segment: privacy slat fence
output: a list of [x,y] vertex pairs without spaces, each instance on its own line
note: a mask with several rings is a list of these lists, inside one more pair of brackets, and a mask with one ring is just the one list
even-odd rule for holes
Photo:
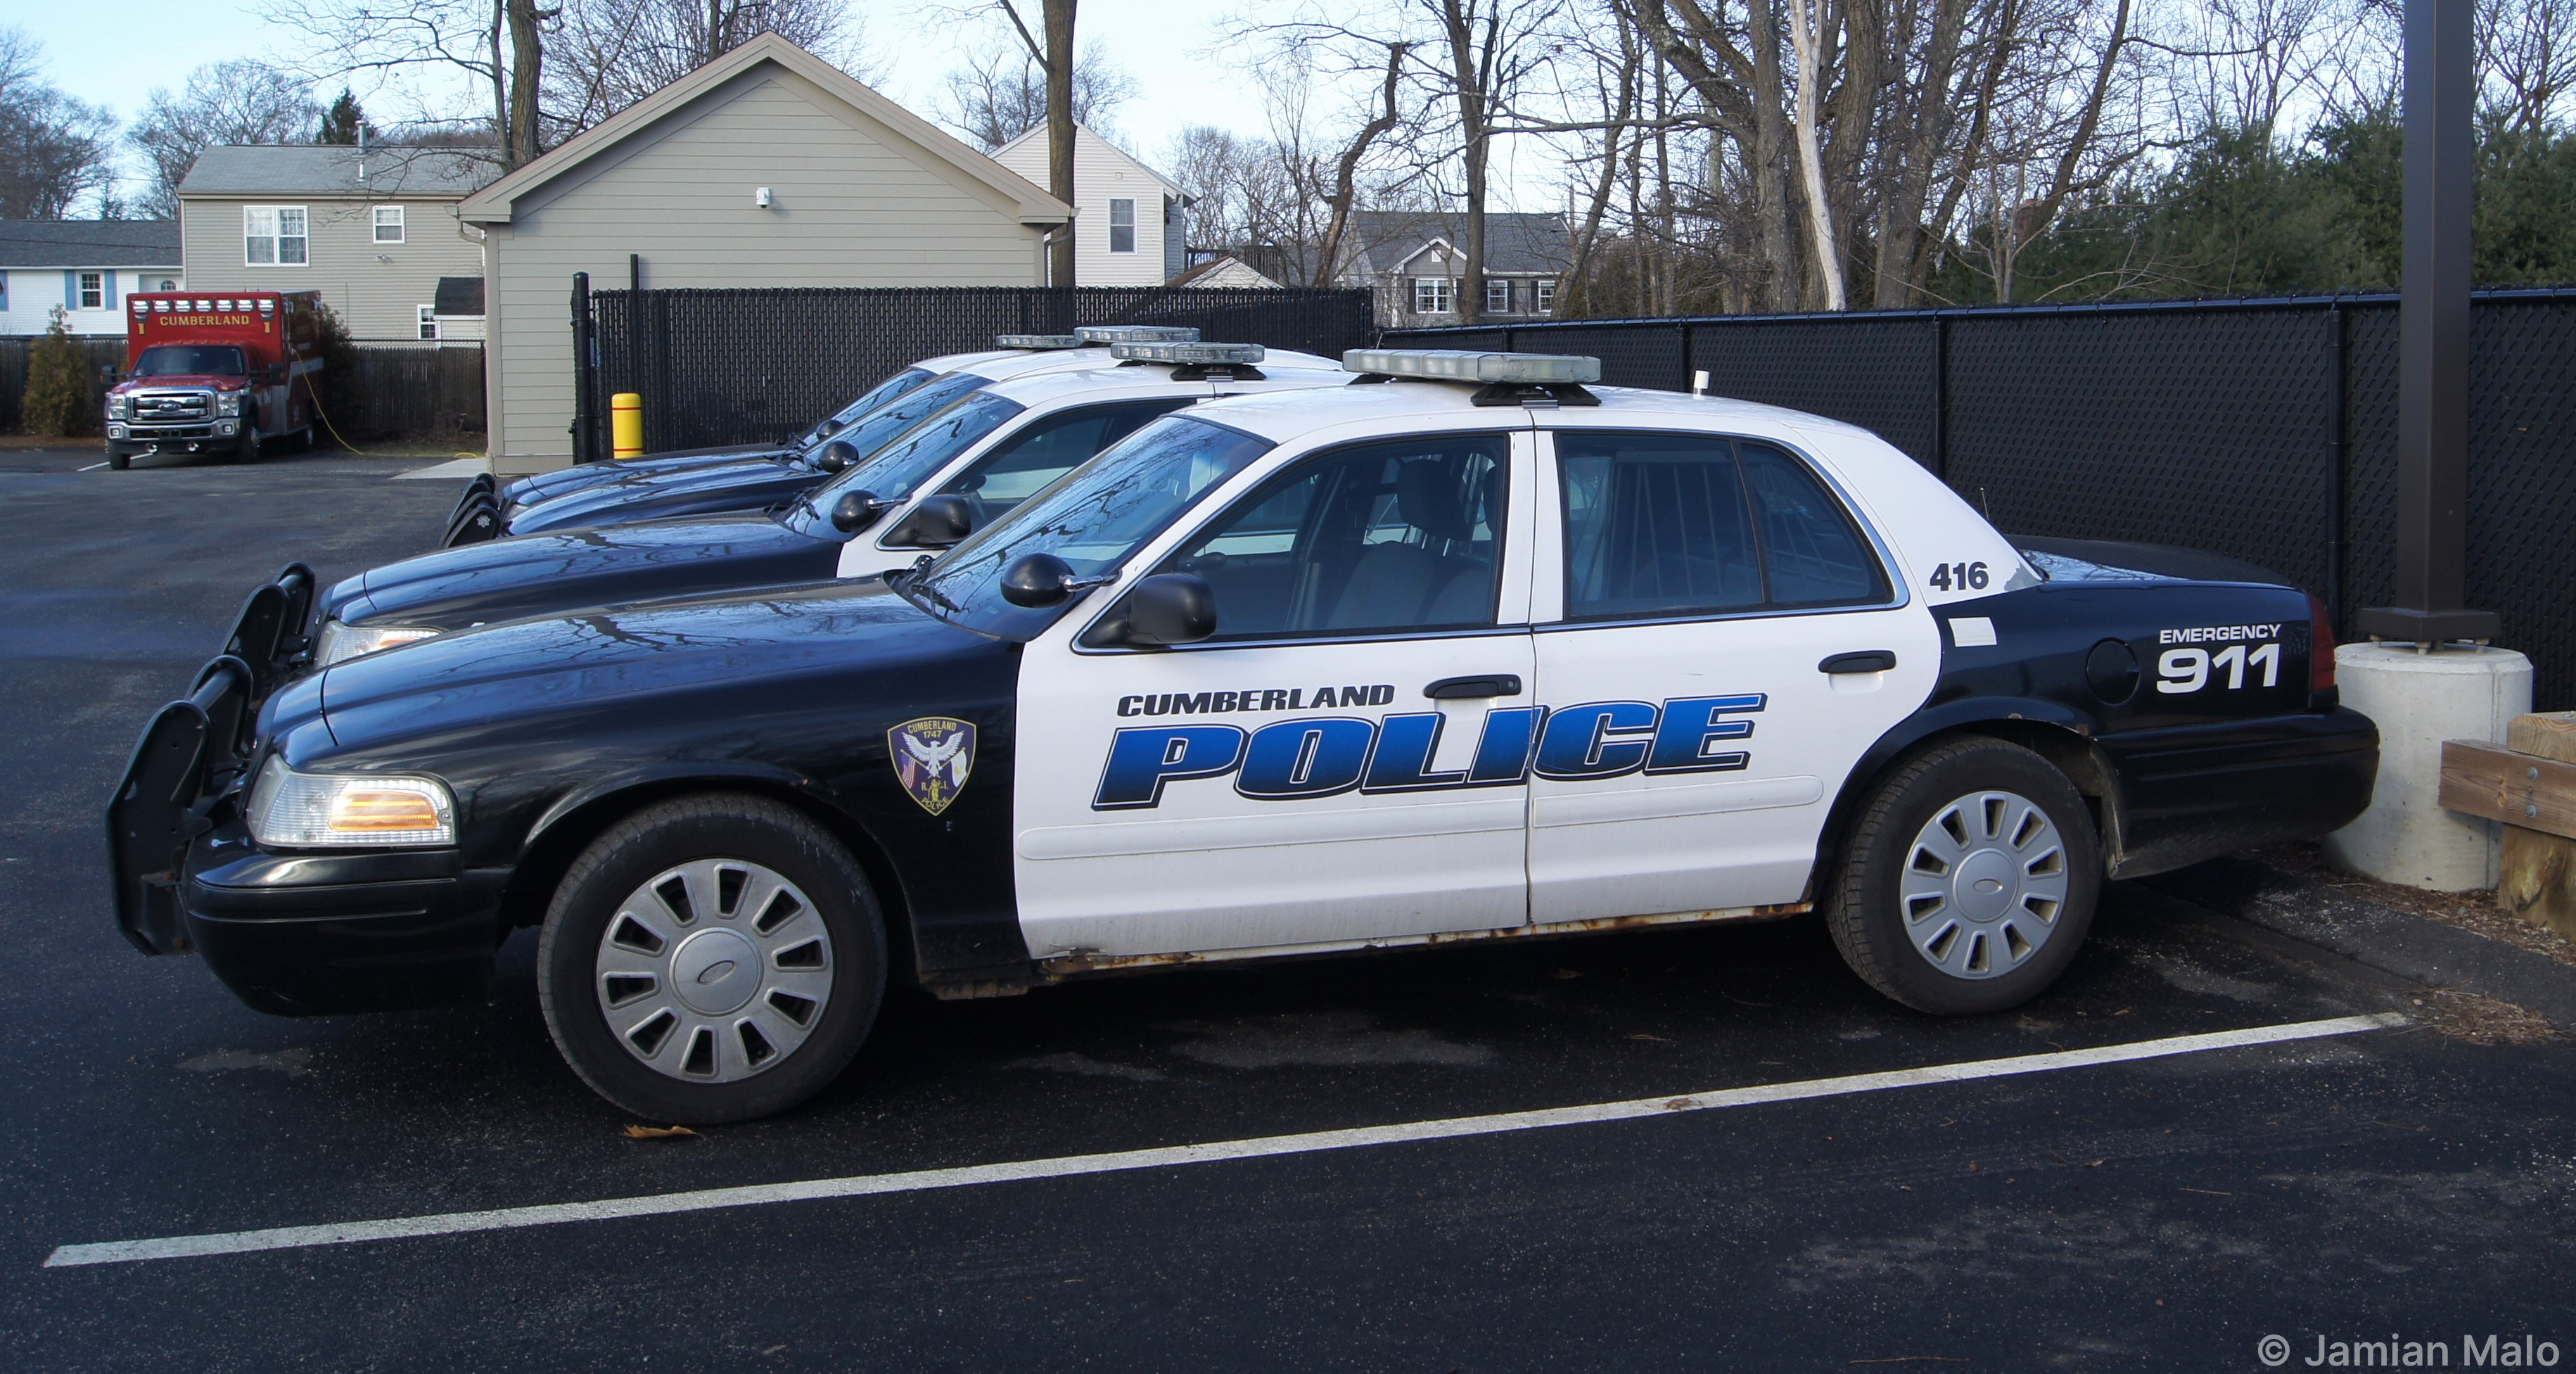
[[[2397,396],[2397,302],[2379,296],[1562,323],[1469,330],[1389,331],[1390,346],[1507,349],[1600,356],[1610,383],[1684,390],[1705,370],[1710,393],[1789,407],[1868,427],[1923,463],[2010,533],[2154,541],[2231,554],[2271,568],[2326,599],[2341,620],[2393,597]],[[2502,614],[2505,644],[2534,658],[2541,709],[2576,708],[2576,289],[2480,293],[2473,308],[2467,601]]]
[[[485,427],[483,352],[481,345],[410,346],[360,344],[354,352],[362,393],[354,415],[331,414],[331,423],[354,443],[395,436],[480,433]],[[0,338],[0,433],[18,433],[24,425],[20,409],[33,339]],[[123,368],[125,353],[124,338],[78,340],[92,392],[84,441],[96,438],[105,377]]]

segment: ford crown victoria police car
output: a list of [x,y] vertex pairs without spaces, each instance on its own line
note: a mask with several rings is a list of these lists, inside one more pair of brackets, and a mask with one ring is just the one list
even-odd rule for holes
[[1352,375],[1339,369],[1253,368],[1263,350],[1248,344],[1118,345],[1117,354],[1231,358],[1231,364],[1167,364],[1154,357],[1028,375],[972,389],[877,453],[781,509],[639,522],[610,528],[526,535],[442,550],[350,577],[325,593],[310,662],[315,668],[470,625],[644,600],[829,578],[879,576],[949,546],[1143,424],[1211,396],[1342,386]]
[[197,951],[252,1006],[293,1014],[431,1005],[484,996],[501,936],[539,926],[540,999],[561,1052],[604,1096],[647,1117],[704,1123],[779,1111],[834,1077],[864,1039],[889,976],[950,996],[1002,995],[1079,974],[1189,962],[1819,913],[1853,969],[1888,996],[1932,1013],[1989,1012],[2036,995],[2076,956],[2101,881],[2343,825],[2369,800],[2377,732],[2334,700],[2329,647],[2312,600],[2258,575],[2184,579],[2154,551],[2018,550],[1922,468],[1862,430],[1764,406],[1581,386],[1591,359],[1360,351],[1344,389],[1218,399],[1154,421],[925,567],[890,577],[494,624],[343,663],[285,687],[244,721],[248,665],[221,658],[148,728],[108,816],[121,928],[147,952]]
[[[511,518],[536,504],[644,475],[667,474],[724,466],[739,475],[777,477],[780,464],[828,474],[839,470],[846,455],[861,450],[828,448],[836,437],[846,443],[861,436],[843,434],[862,419],[946,374],[968,370],[993,381],[1048,367],[1083,364],[1061,361],[1068,350],[1105,350],[1116,343],[1197,342],[1200,332],[1192,327],[1123,325],[1086,327],[1068,335],[1005,335],[994,339],[994,349],[923,359],[888,377],[787,445],[756,444],[649,454],[611,463],[586,463],[518,479],[501,488],[488,473],[469,481],[450,519],[445,544],[452,546],[500,536]],[[878,428],[872,440],[883,440],[898,432]]]

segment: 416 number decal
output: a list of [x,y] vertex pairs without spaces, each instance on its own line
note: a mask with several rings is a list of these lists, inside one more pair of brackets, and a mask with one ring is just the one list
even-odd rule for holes
[[1988,587],[1990,580],[1989,565],[1982,561],[1938,564],[1928,580],[1930,586],[1942,590],[1980,590]]

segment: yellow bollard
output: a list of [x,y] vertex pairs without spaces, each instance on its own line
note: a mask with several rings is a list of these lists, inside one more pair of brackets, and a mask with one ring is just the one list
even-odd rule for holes
[[612,422],[612,456],[619,460],[639,457],[643,451],[643,421],[641,396],[635,393],[618,393],[611,398]]

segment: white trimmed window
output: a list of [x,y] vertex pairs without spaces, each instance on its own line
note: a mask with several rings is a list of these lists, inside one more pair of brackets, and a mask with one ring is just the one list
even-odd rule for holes
[[440,337],[434,304],[421,304],[417,308],[418,337],[423,340],[436,340]]
[[1483,312],[1491,314],[1511,313],[1512,308],[1512,282],[1507,278],[1487,278],[1484,283],[1484,297]]
[[102,272],[83,272],[78,275],[78,309],[105,309],[105,278]]
[[244,206],[245,260],[248,266],[305,266],[309,260],[309,243],[306,208],[299,206]]
[[1418,277],[1413,280],[1414,312],[1422,314],[1444,314],[1453,312],[1452,295],[1453,283],[1451,278],[1440,277]]
[[373,243],[381,244],[402,244],[405,240],[405,206],[373,206],[372,215]]
[[1557,283],[1553,280],[1542,280],[1532,282],[1533,291],[1532,314],[1548,314],[1552,312]]
[[1113,198],[1108,201],[1108,219],[1109,251],[1113,253],[1133,253],[1137,251],[1136,234],[1136,201],[1131,198]]

